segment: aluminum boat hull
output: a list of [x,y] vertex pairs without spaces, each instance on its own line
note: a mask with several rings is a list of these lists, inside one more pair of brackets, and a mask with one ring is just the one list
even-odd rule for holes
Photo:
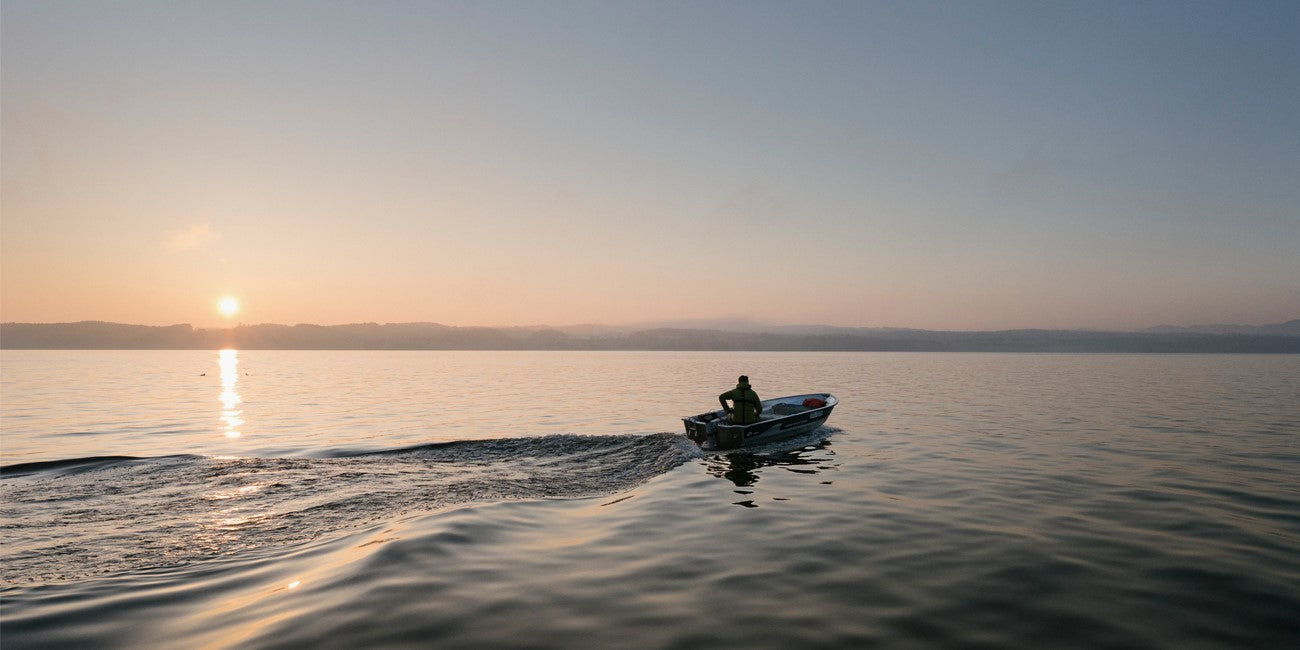
[[[838,402],[836,397],[827,393],[814,393],[763,400],[760,421],[751,424],[735,425],[727,423],[725,411],[719,410],[682,418],[688,437],[704,448],[724,449],[755,445],[793,437],[812,431],[825,423]],[[804,401],[815,398],[826,403],[822,406],[804,407]]]

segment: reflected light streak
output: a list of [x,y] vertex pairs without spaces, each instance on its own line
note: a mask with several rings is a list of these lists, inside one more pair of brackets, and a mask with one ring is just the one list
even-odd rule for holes
[[255,494],[261,491],[265,484],[254,484],[252,485],[247,485],[234,489],[205,494],[202,498],[209,501],[218,501],[242,498]]
[[227,438],[239,438],[241,434],[239,429],[244,423],[242,412],[238,407],[243,401],[237,391],[238,376],[238,351],[233,349],[224,349],[219,351],[219,362],[222,391],[219,396],[219,401],[223,404],[220,418],[224,424],[224,433]]

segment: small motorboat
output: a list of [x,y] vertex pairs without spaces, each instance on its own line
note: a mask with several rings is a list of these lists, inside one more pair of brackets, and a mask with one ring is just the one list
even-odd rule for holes
[[838,400],[835,396],[825,393],[817,393],[762,400],[759,421],[750,424],[734,425],[727,422],[725,411],[721,409],[693,416],[682,418],[688,437],[702,447],[710,447],[714,449],[730,449],[794,437],[813,430],[825,423]]

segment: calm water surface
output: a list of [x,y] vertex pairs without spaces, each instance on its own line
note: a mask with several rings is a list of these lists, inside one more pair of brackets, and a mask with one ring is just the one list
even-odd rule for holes
[[[1287,648],[1300,646],[1300,357],[825,353],[4,351],[1,355],[0,639],[6,647],[484,647]],[[745,372],[763,397],[827,391],[842,399],[826,427],[794,441],[726,453],[703,453],[681,435],[679,417],[708,409]]]

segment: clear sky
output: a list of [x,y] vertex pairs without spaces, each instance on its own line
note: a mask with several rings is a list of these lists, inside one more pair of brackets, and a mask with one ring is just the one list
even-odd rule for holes
[[[4,0],[1,17],[0,320],[27,322],[98,320],[151,324],[438,322],[454,325],[619,324],[661,319],[743,316],[770,322],[961,329],[1036,327],[1134,328],[1160,324],[1271,323],[1300,317],[1300,2],[565,2],[65,2]],[[241,311],[225,319],[216,308],[223,296],[238,299]]]

